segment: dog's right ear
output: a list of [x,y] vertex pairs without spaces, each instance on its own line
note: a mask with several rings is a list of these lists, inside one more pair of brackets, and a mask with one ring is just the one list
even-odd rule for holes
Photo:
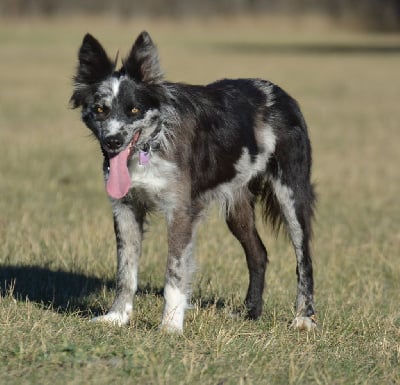
[[79,60],[79,64],[77,74],[75,78],[75,82],[82,84],[93,84],[105,79],[107,77],[112,74],[114,68],[114,64],[108,57],[105,51],[99,42],[91,34],[86,34],[84,38],[78,54]]
[[75,108],[81,105],[83,101],[83,89],[90,85],[97,83],[107,78],[114,70],[115,64],[110,60],[101,44],[90,34],[85,34],[78,56],[79,62],[76,74],[74,78],[74,92],[70,101]]

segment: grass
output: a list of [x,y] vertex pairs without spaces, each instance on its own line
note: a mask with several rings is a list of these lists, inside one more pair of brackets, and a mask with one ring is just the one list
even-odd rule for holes
[[[326,29],[280,28],[272,21],[242,19],[205,22],[125,21],[95,19],[0,21],[1,60],[0,65],[0,141],[1,145],[0,180],[0,358],[1,384],[111,384],[355,384],[400,384],[400,263],[399,151],[400,37],[395,35],[363,35]],[[101,176],[101,158],[97,146],[79,120],[79,113],[68,108],[77,49],[86,30],[99,37],[110,51],[126,53],[137,33],[146,27],[159,45],[162,63],[170,80],[204,83],[223,77],[264,77],[279,84],[299,100],[309,124],[314,151],[314,178],[318,187],[319,199],[313,246],[319,328],[316,332],[302,333],[288,329],[295,295],[295,258],[285,237],[274,238],[265,227],[261,232],[272,258],[267,275],[264,315],[256,322],[231,317],[232,310],[240,309],[248,280],[242,252],[214,210],[200,229],[197,246],[198,269],[194,285],[193,309],[187,313],[184,336],[170,336],[157,332],[163,304],[161,295],[166,249],[164,220],[157,216],[151,218],[140,266],[140,289],[130,327],[114,328],[87,323],[89,317],[107,310],[114,295],[115,256],[111,216]]]

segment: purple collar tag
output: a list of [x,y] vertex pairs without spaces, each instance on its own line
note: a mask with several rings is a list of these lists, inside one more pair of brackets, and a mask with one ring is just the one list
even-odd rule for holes
[[141,150],[139,152],[139,164],[142,165],[146,165],[148,164],[150,160],[150,156],[149,152],[148,152]]

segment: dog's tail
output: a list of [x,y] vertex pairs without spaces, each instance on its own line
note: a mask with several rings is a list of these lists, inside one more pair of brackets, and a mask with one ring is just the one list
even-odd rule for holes
[[261,212],[264,222],[270,224],[275,233],[278,234],[284,222],[284,217],[281,208],[270,181],[267,178],[259,177],[254,180],[251,186],[252,193],[256,196],[261,207]]
[[[284,213],[274,190],[274,188],[270,179],[264,176],[258,176],[249,186],[252,193],[257,197],[257,201],[261,207],[261,214],[264,222],[269,224],[272,228],[276,235],[283,229],[286,234],[287,228]],[[307,227],[305,229],[311,238],[312,235],[311,222],[314,215],[314,209],[316,197],[313,184],[307,183],[308,199],[303,202],[302,209],[305,210],[306,223],[303,224]],[[285,227],[281,225],[285,223]]]

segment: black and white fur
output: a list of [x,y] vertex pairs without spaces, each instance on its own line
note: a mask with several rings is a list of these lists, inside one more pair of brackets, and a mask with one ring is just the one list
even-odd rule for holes
[[[98,41],[89,34],[85,36],[79,52],[79,62],[71,102],[74,107],[82,107],[82,119],[99,141],[104,157],[104,176],[107,181],[109,158],[131,145],[135,134],[140,133],[128,162],[131,185],[129,193],[121,199],[111,199],[117,245],[118,264],[117,273],[117,295],[108,313],[95,319],[120,325],[129,323],[137,286],[138,264],[141,248],[144,219],[150,210],[160,210],[165,214],[168,230],[168,253],[164,292],[165,304],[161,324],[162,330],[183,332],[184,312],[188,305],[193,267],[193,244],[197,225],[203,211],[209,202],[216,200],[223,209],[229,229],[243,246],[249,271],[249,285],[245,301],[249,317],[255,319],[261,315],[265,273],[268,261],[267,252],[256,229],[254,209],[257,201],[261,201],[263,216],[278,228],[283,221],[293,244],[297,260],[297,290],[295,327],[308,329],[315,325],[313,297],[313,275],[310,251],[311,225],[314,201],[313,187],[310,182],[311,150],[305,122],[296,101],[276,85],[268,81],[257,79],[221,80],[205,86],[166,82],[163,78],[156,49],[149,35],[145,31],[139,35],[121,68],[117,70],[115,61],[111,61]],[[138,153],[143,148],[151,155],[147,165],[139,164]]]

